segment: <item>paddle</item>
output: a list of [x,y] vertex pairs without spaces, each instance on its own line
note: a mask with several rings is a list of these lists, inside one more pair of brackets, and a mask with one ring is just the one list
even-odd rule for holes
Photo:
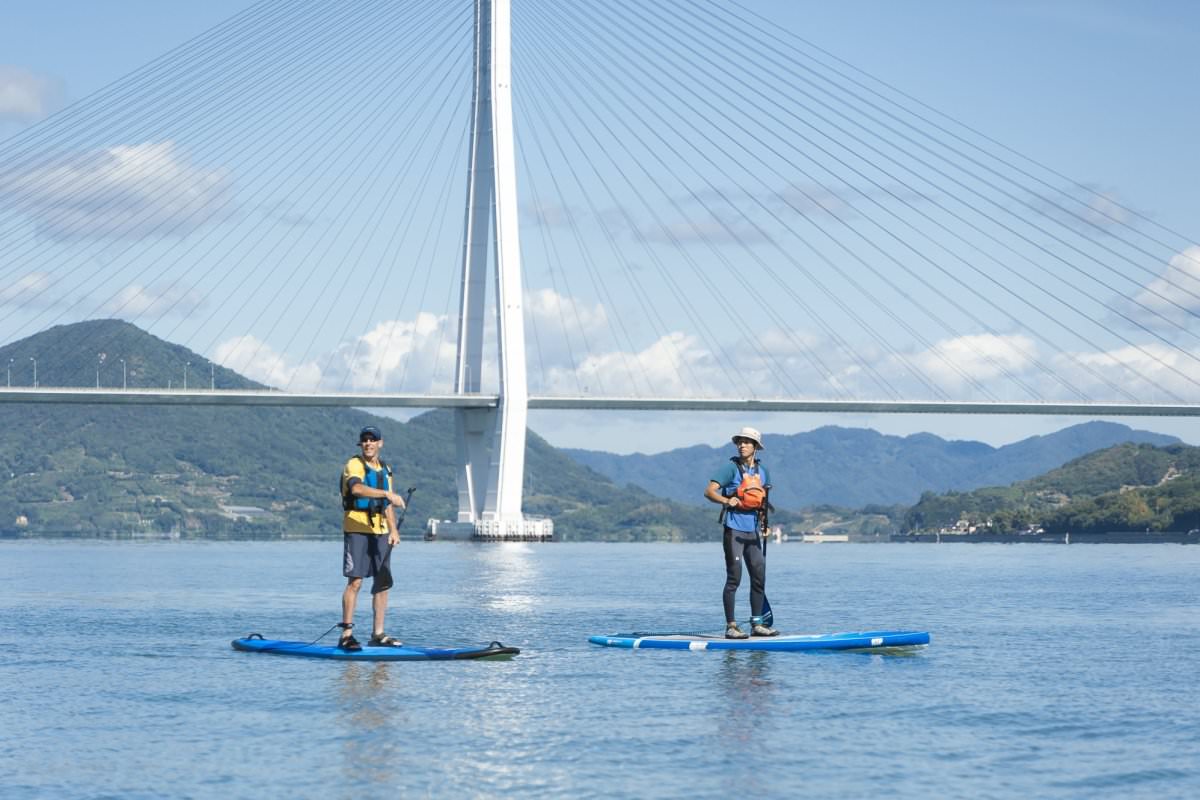
[[397,533],[401,526],[408,509],[409,502],[413,493],[416,491],[416,487],[409,487],[405,497],[405,505],[397,520]]
[[[765,558],[767,550],[767,544],[769,527],[768,514],[771,507],[769,499],[770,484],[764,487],[765,493],[764,502],[759,529],[760,543],[763,555],[765,572]],[[762,615],[761,614],[762,624],[772,628],[774,624],[773,612],[764,591]]]
[[[385,566],[378,575],[378,591],[387,591],[394,585],[391,573],[389,568]],[[405,503],[401,513],[397,519],[396,530],[398,535],[412,495],[415,491],[415,487],[410,487],[407,492],[405,499]]]

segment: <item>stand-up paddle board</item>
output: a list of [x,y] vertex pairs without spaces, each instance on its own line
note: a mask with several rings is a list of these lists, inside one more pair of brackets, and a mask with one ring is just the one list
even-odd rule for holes
[[622,633],[610,635],[589,636],[589,642],[603,646],[636,649],[721,650],[788,651],[821,650],[878,650],[915,647],[929,645],[930,633],[915,631],[868,631],[821,634],[780,635],[773,637],[753,637],[746,639],[727,639],[721,634],[671,633]]
[[321,645],[312,643],[266,639],[257,634],[251,634],[246,637],[233,640],[232,647],[240,651],[325,659],[360,661],[400,661],[417,660],[508,659],[520,653],[519,648],[506,646],[494,641],[484,646],[462,647],[405,645],[394,647],[374,647],[363,645],[361,650],[355,651],[344,650],[334,645]]

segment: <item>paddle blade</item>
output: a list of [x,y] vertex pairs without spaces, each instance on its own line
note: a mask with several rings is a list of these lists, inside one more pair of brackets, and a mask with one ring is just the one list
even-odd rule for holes
[[388,591],[394,585],[391,572],[389,568],[385,566],[377,574],[372,589],[372,594]]

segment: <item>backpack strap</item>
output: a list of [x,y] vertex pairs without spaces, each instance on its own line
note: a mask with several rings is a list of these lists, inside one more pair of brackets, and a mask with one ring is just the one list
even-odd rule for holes
[[729,493],[725,493],[726,489],[722,488],[723,497],[731,497],[736,495],[737,487],[739,485],[745,474],[744,469],[738,457],[731,457],[729,460],[734,464],[737,471],[737,479],[733,488]]

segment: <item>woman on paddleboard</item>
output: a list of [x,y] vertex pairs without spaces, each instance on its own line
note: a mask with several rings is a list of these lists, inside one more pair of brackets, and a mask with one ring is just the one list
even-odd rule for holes
[[[720,518],[723,525],[723,545],[727,577],[723,593],[723,605],[727,624],[725,634],[729,639],[744,639],[750,636],[776,636],[779,632],[772,628],[769,608],[765,595],[765,557],[761,537],[765,532],[765,518],[770,481],[766,468],[756,456],[763,448],[761,433],[753,427],[744,427],[731,438],[738,453],[712,475],[705,493],[707,499],[723,506]],[[750,576],[751,632],[747,633],[738,626],[735,615],[735,597],[741,581],[743,561]]]
[[348,651],[362,650],[361,646],[352,633],[354,611],[364,577],[372,577],[373,634],[368,643],[372,647],[400,646],[402,642],[384,633],[384,622],[388,601],[388,590],[392,585],[390,562],[392,548],[400,542],[395,513],[395,507],[405,508],[405,499],[393,491],[391,470],[380,458],[383,441],[381,433],[377,427],[367,426],[360,431],[359,442],[362,454],[351,457],[344,467],[341,479],[344,542],[343,574],[348,580],[342,596],[342,632],[338,647]]

